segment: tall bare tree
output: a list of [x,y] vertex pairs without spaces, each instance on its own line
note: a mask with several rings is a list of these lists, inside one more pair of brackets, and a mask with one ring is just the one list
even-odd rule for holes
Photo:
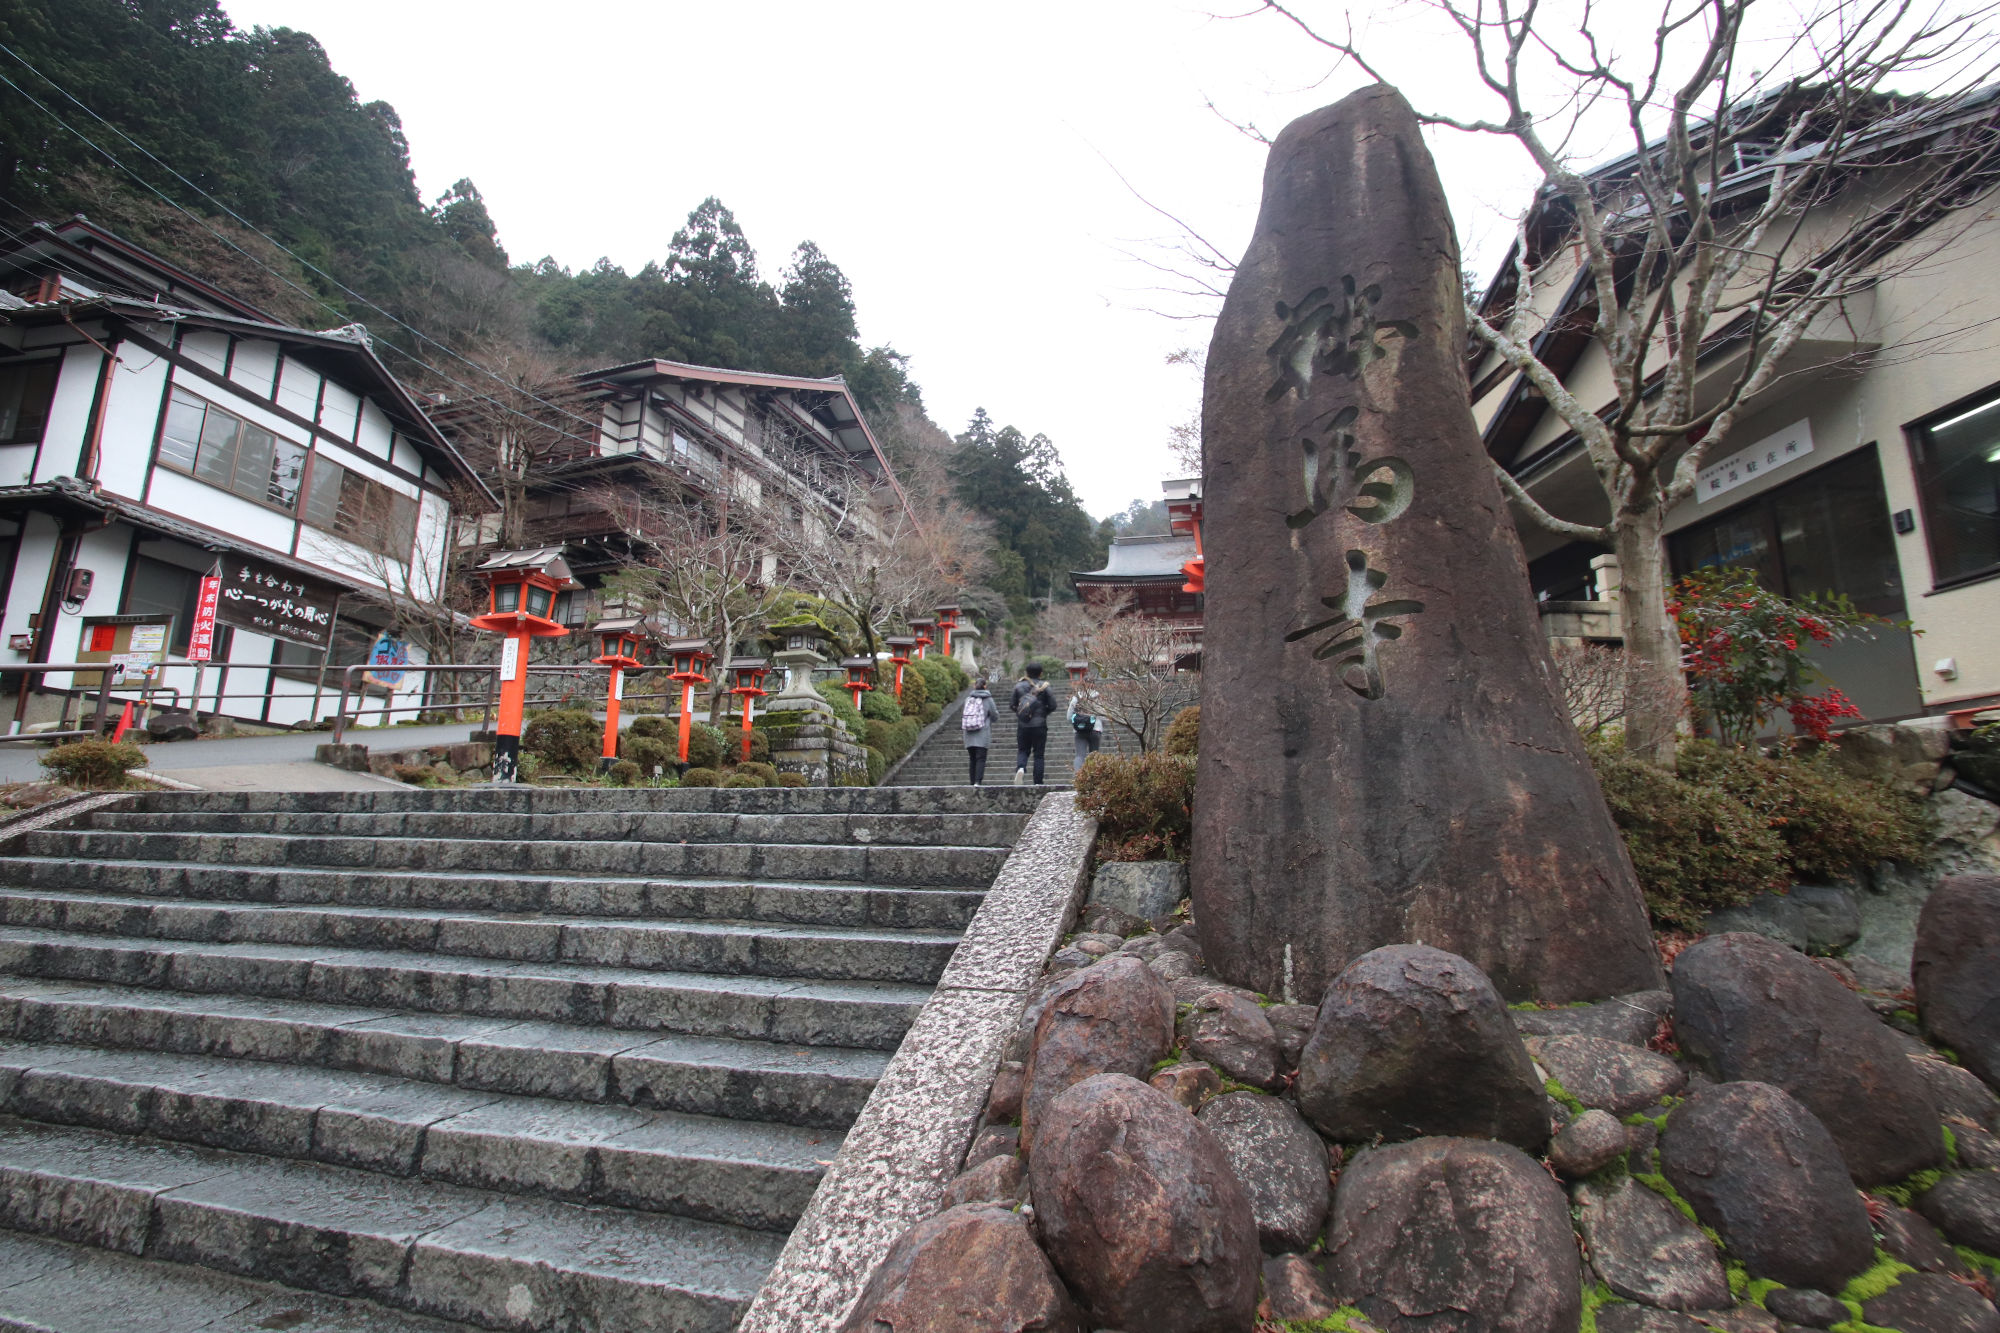
[[1095,707],[1114,725],[1131,735],[1144,753],[1155,749],[1163,738],[1165,727],[1191,692],[1173,670],[1178,640],[1172,627],[1166,622],[1137,615],[1118,615],[1102,624],[1090,641],[1087,659],[1091,663],[1087,687],[1096,691]]
[[[1418,109],[1426,123],[1512,142],[1543,177],[1532,207],[1522,216],[1507,274],[1467,315],[1476,343],[1522,376],[1582,442],[1609,509],[1605,521],[1587,522],[1550,512],[1501,467],[1500,484],[1526,518],[1555,534],[1610,546],[1620,558],[1626,637],[1635,676],[1628,744],[1656,763],[1672,763],[1671,715],[1681,704],[1651,686],[1678,678],[1678,634],[1664,607],[1668,573],[1661,535],[1668,510],[1694,493],[1697,477],[1810,330],[1838,323],[1844,303],[1890,274],[1927,262],[1950,240],[1997,179],[1996,99],[1979,91],[1994,72],[1993,4],[1951,6],[1899,0],[1813,0],[1782,15],[1761,0],[1655,0],[1642,22],[1632,6],[1559,5],[1538,0],[1420,0],[1461,36],[1472,89],[1494,106],[1486,117]],[[1555,319],[1588,330],[1608,369],[1609,391],[1585,396],[1541,358],[1542,334]],[[1295,7],[1268,0],[1261,6],[1372,78],[1383,77],[1348,15],[1339,33],[1308,20]],[[1609,123],[1628,144],[1626,159],[1588,171],[1574,148]],[[1632,33],[1645,34],[1636,53],[1613,54]]]

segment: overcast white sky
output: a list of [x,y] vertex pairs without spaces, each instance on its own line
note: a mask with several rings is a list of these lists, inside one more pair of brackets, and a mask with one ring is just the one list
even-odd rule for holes
[[[1169,427],[1199,401],[1197,377],[1164,361],[1178,347],[1207,344],[1208,326],[1147,313],[1154,276],[1123,252],[1172,229],[1131,195],[1112,168],[1236,256],[1253,226],[1265,150],[1209,112],[1204,99],[1268,132],[1362,83],[1352,70],[1324,82],[1324,54],[1277,17],[1221,18],[1185,0],[1078,0],[1006,4],[591,0],[530,4],[507,0],[222,0],[238,26],[290,26],[315,33],[364,100],[388,100],[403,117],[419,185],[428,200],[464,176],[480,187],[516,262],[548,255],[575,269],[605,256],[630,271],[664,255],[673,230],[710,193],[731,207],[773,278],[799,240],[814,239],[853,282],[865,343],[891,342],[908,355],[932,416],[956,433],[976,409],[1054,440],[1087,507],[1098,516],[1160,493]],[[1445,132],[1433,139],[1470,259],[1483,272],[1499,259],[1534,176],[1516,149]],[[1453,97],[1466,87],[1454,46],[1393,18],[1377,20],[1376,40],[1415,99]]]

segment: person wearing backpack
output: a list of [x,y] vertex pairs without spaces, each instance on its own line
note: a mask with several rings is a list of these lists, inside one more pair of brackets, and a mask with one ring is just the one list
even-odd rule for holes
[[1043,669],[1039,663],[1029,662],[1024,678],[1016,683],[1011,698],[1016,720],[1017,754],[1016,785],[1025,782],[1031,755],[1033,763],[1033,782],[1038,786],[1044,783],[1045,750],[1047,739],[1047,720],[1054,708],[1054,701],[1046,682],[1042,680]]
[[1073,694],[1068,706],[1067,715],[1075,735],[1074,771],[1079,772],[1091,754],[1096,753],[1100,747],[1104,729],[1104,721],[1101,711],[1101,695],[1093,688],[1082,686]]
[[967,696],[962,710],[961,727],[970,767],[969,785],[982,786],[991,739],[994,705],[986,678],[981,675]]

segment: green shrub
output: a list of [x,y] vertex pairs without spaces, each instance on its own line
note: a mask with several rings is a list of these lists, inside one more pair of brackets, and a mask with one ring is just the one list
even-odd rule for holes
[[779,773],[771,764],[754,762],[738,763],[735,769],[736,773],[754,776],[762,780],[767,785],[774,785]]
[[622,759],[633,763],[647,776],[653,776],[655,769],[670,773],[677,765],[674,741],[649,735],[637,734],[637,727],[620,738],[620,754]]
[[1767,822],[1726,791],[1682,778],[1603,747],[1593,746],[1590,753],[1608,804],[1621,831],[1653,919],[1661,927],[1698,929],[1707,913],[1744,903],[1758,893],[1787,884],[1784,842]]
[[1774,758],[1698,740],[1679,747],[1677,769],[1682,780],[1728,793],[1783,839],[1789,872],[1796,881],[1819,882],[1860,872],[1885,859],[1920,864],[1929,858],[1929,831],[1926,809],[1916,794],[1842,773],[1826,755],[1785,754]]
[[926,700],[929,704],[941,706],[951,701],[959,693],[962,671],[952,659],[932,655],[913,665],[924,681]]
[[865,735],[865,725],[861,714],[855,707],[846,689],[837,683],[829,681],[816,683],[815,689],[832,709],[836,717],[846,725],[851,736],[859,738]]
[[677,741],[677,724],[673,719],[660,715],[643,715],[633,718],[627,733],[632,736]]
[[1075,779],[1076,807],[1100,821],[1098,860],[1187,859],[1195,778],[1194,765],[1187,759],[1156,753],[1125,757],[1102,752],[1091,756]]
[[930,699],[930,688],[924,674],[917,669],[924,663],[912,663],[905,676],[903,693],[900,703],[900,712],[906,716],[920,716]]
[[691,767],[680,775],[679,785],[683,787],[715,787],[719,785],[721,775],[712,767]]
[[[719,729],[707,724],[696,722],[690,729],[687,763],[692,767],[714,769],[720,768],[725,757],[722,735]],[[677,729],[670,744],[678,756],[678,734]]]
[[946,657],[939,660],[949,673],[952,687],[948,693],[954,698],[968,688],[971,682],[969,674],[963,665],[954,657]]
[[805,775],[797,772],[781,772],[777,774],[776,785],[785,788],[802,788],[808,785]]
[[871,719],[865,723],[867,732],[865,740],[870,747],[881,751],[890,764],[896,763],[909,753],[909,743],[899,743],[900,734],[897,728],[883,721]]
[[607,778],[611,785],[619,787],[631,787],[639,784],[645,775],[639,764],[628,759],[624,759],[613,764],[607,772]]
[[916,718],[901,717],[889,727],[896,744],[906,753],[914,749],[922,730],[922,725]]
[[860,712],[865,720],[893,723],[902,716],[893,685],[893,668],[881,672],[875,690],[863,694]]
[[1170,755],[1192,758],[1198,754],[1198,743],[1200,712],[1199,704],[1184,708],[1174,717],[1165,734],[1164,749]]
[[762,789],[766,784],[763,779],[751,774],[744,773],[739,770],[722,781],[721,786],[728,789]]
[[146,765],[146,753],[138,746],[131,743],[92,739],[73,741],[59,745],[39,757],[39,764],[57,780],[76,788],[118,788],[127,785],[129,771]]
[[522,734],[521,743],[524,750],[534,755],[550,768],[575,773],[593,771],[601,755],[603,723],[587,711],[576,709],[560,709],[539,713],[529,721]]
[[867,785],[874,786],[880,783],[888,767],[888,762],[883,752],[871,746],[865,749],[866,763]]
[[942,715],[942,707],[935,703],[928,703],[924,708],[922,712],[916,720],[920,722],[922,726],[927,727],[937,722]]

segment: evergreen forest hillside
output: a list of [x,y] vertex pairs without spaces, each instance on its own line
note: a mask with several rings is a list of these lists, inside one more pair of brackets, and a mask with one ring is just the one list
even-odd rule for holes
[[516,263],[473,181],[463,180],[427,204],[418,191],[400,118],[387,102],[362,102],[312,35],[288,29],[237,30],[215,0],[11,0],[0,15],[0,224],[9,230],[80,213],[302,328],[365,323],[385,356],[417,388],[462,399],[492,393],[500,382],[527,391],[571,371],[652,357],[805,376],[844,376],[899,473],[934,472],[992,527],[992,576],[967,601],[989,615],[1025,616],[1032,598],[1068,597],[1067,571],[1099,566],[1112,524],[1092,522],[1068,484],[1053,441],[992,423],[983,408],[956,438],[930,419],[905,357],[893,345],[861,346],[852,287],[833,259],[807,240],[769,277],[743,228],[721,200],[706,197],[662,245],[661,257],[632,274],[606,260],[575,272],[548,258]]

